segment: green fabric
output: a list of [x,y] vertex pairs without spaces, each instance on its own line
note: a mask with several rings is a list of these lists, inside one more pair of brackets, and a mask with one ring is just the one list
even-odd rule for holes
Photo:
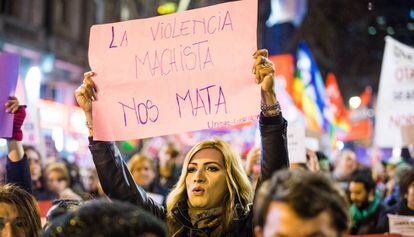
[[354,226],[361,221],[367,219],[373,215],[377,210],[380,204],[380,196],[379,192],[376,192],[374,198],[373,202],[371,202],[369,206],[365,209],[361,211],[355,204],[352,204],[350,208],[351,214],[353,218],[353,222]]

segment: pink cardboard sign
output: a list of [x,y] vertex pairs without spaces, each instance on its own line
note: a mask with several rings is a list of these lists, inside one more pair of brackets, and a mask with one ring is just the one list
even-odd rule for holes
[[253,54],[257,48],[257,0],[244,0],[157,17],[93,26],[91,30],[89,49],[89,61],[91,69],[98,74],[94,80],[99,90],[98,99],[93,105],[94,139],[108,141],[144,138],[184,132],[230,126],[256,119],[259,112],[260,94],[259,86],[255,84],[252,72]]

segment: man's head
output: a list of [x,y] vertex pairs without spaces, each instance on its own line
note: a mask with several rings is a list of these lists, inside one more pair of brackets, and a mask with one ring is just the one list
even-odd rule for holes
[[351,202],[357,206],[358,207],[360,207],[369,202],[370,195],[371,196],[373,196],[375,189],[375,185],[376,187],[375,181],[373,180],[371,172],[368,170],[358,170],[353,173],[352,173],[349,185],[349,191]]
[[111,202],[104,200],[95,200],[83,205],[76,210],[68,213],[52,221],[51,225],[45,232],[43,236],[48,237],[73,236],[86,237],[96,236],[107,237],[115,236],[136,237],[167,237],[166,229],[163,223],[153,215],[137,207],[127,203],[122,203],[117,201]]
[[255,203],[255,235],[258,237],[296,237],[319,236],[333,237],[344,236],[347,232],[349,224],[348,205],[345,197],[330,179],[323,175],[294,169],[281,171],[273,175],[272,179],[264,183],[258,192],[257,199]]

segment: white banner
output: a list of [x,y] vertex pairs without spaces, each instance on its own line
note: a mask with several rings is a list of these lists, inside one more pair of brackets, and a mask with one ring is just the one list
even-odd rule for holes
[[414,236],[414,216],[408,216],[394,215],[388,214],[389,222],[389,229],[391,234],[400,234],[404,236]]
[[387,35],[385,49],[383,59],[378,96],[376,116],[375,139],[376,145],[380,147],[400,147],[408,144],[410,139],[403,139],[402,129],[405,127],[414,125],[414,48],[410,47],[399,42],[388,36]]

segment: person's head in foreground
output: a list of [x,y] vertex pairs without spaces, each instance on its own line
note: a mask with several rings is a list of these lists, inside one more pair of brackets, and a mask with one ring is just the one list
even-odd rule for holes
[[167,237],[166,229],[163,223],[151,214],[142,209],[128,203],[124,203],[116,201],[112,202],[105,200],[94,200],[83,205],[76,210],[68,213],[52,221],[51,225],[42,236],[49,237],[69,236],[86,237],[113,237],[117,236],[130,237]]
[[39,232],[41,229],[41,223],[34,197],[26,191],[15,185],[8,184],[0,187],[0,236],[27,237],[34,237],[39,236]]
[[63,215],[71,211],[74,211],[78,209],[83,203],[82,201],[77,200],[73,200],[57,199],[59,200],[54,200],[46,215],[46,223],[43,228],[46,230],[54,220]]
[[345,197],[330,179],[322,174],[308,171],[303,171],[296,169],[291,170],[285,170],[275,173],[271,179],[262,185],[257,195],[257,199],[255,203],[255,211],[254,215],[255,221],[255,236],[260,237],[312,237],[316,236],[321,237],[336,237],[347,236],[349,225],[348,204]]
[[[253,196],[253,190],[250,182],[242,167],[240,159],[237,153],[231,148],[229,144],[219,139],[211,139],[196,144],[188,153],[184,161],[183,168],[179,181],[171,192],[168,197],[167,203],[168,219],[173,222],[175,221],[173,210],[180,205],[188,205],[188,212],[191,219],[197,228],[204,228],[203,221],[197,222],[200,217],[209,212],[210,219],[215,219],[207,226],[217,233],[225,233],[230,227],[231,222],[241,214],[249,211],[249,206],[252,202]],[[181,229],[179,223],[169,223],[169,230],[172,235]]]

